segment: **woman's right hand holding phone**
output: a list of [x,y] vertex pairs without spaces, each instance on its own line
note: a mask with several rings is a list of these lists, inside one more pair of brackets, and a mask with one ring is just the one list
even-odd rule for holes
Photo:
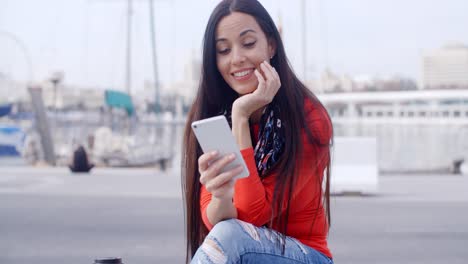
[[234,218],[237,218],[237,210],[234,206],[233,201],[235,180],[234,177],[241,173],[243,169],[241,165],[238,166],[226,172],[220,172],[224,167],[235,159],[235,155],[233,154],[227,155],[217,159],[219,154],[216,152],[202,154],[198,160],[200,176],[200,181],[205,187],[208,192],[212,195],[211,200],[206,210],[207,217],[211,224],[214,225],[223,220]]
[[211,152],[205,153],[199,157],[198,162],[200,177],[200,183],[205,186],[207,191],[212,194],[212,198],[216,198],[222,200],[227,200],[232,201],[234,193],[235,177],[241,173],[243,169],[241,165],[238,166],[228,171],[224,172],[220,171],[228,164],[235,160],[235,155],[233,154],[226,155],[220,158],[218,156],[219,154],[215,151]]

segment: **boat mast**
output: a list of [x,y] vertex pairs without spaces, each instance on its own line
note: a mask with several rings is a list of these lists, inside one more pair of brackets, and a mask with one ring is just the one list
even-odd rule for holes
[[153,70],[154,78],[155,94],[154,111],[159,114],[160,108],[159,87],[158,68],[157,63],[156,42],[155,26],[154,13],[153,0],[149,0],[150,23],[150,35],[152,47]]
[[308,78],[307,73],[307,29],[306,10],[306,2],[307,1],[303,0],[301,1],[302,21],[302,41],[303,39],[302,47],[303,67],[303,81],[306,82]]
[[131,31],[132,13],[132,0],[127,0],[127,39],[126,60],[126,90],[127,94],[131,96],[131,44],[132,44],[131,40],[131,36],[132,30]]

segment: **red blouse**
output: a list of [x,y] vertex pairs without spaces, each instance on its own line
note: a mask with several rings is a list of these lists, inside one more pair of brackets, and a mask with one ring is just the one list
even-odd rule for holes
[[[313,106],[309,99],[304,102],[306,121],[312,133],[325,146],[318,146],[309,142],[305,130],[301,131],[303,148],[302,152],[298,157],[296,164],[299,169],[297,179],[293,189],[293,194],[291,198],[287,231],[287,235],[295,238],[307,245],[332,258],[327,242],[328,226],[325,211],[322,205],[321,189],[324,170],[330,154],[328,144],[331,138],[332,127],[324,109]],[[235,185],[234,202],[238,215],[238,219],[259,226],[269,223],[272,213],[272,201],[276,178],[274,173],[261,180],[258,174],[254,157],[254,149],[250,147],[241,151],[250,173],[249,177],[237,180]],[[201,191],[200,204],[203,222],[210,231],[213,226],[207,218],[206,211],[208,205],[211,200],[211,194],[202,186]],[[259,129],[258,125],[253,125],[254,134],[256,142]],[[271,228],[279,230],[275,225]]]

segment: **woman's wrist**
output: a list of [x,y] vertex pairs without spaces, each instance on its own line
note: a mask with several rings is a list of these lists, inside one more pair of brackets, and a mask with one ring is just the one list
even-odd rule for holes
[[236,107],[234,104],[231,110],[231,118],[233,119],[237,119],[241,120],[246,119],[248,120],[250,118],[250,114],[246,113],[245,111],[240,109],[240,107]]
[[211,224],[214,225],[223,220],[234,218],[237,218],[237,210],[234,205],[233,202],[232,198],[227,197],[223,198],[218,198],[213,196],[207,208],[207,217]]
[[233,115],[232,118],[232,132],[235,139],[240,149],[243,149],[247,148],[252,147],[252,143],[251,139],[249,123],[249,118],[244,116],[237,116]]
[[211,202],[217,205],[228,205],[233,203],[233,197],[220,197],[212,196]]
[[244,114],[236,113],[232,113],[231,118],[232,124],[238,125],[247,124],[249,123],[249,118],[251,117]]

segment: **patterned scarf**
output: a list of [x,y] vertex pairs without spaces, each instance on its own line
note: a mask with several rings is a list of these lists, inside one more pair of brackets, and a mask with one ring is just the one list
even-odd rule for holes
[[[284,150],[284,142],[285,142],[283,125],[279,117],[280,110],[278,106],[272,103],[271,103],[263,111],[260,121],[260,127],[258,135],[258,141],[254,150],[254,155],[258,172],[262,179],[266,177],[269,172],[279,160]],[[226,110],[222,112],[226,117],[231,127],[231,112]]]

